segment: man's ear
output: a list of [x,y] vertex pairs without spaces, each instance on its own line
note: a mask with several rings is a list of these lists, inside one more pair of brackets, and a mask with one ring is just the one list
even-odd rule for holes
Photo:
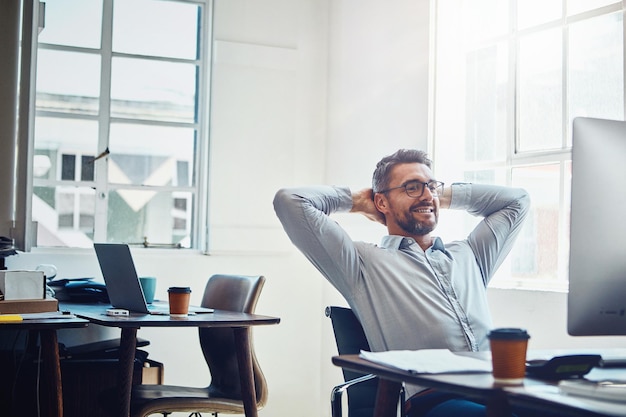
[[385,195],[381,193],[378,193],[374,194],[374,202],[375,206],[378,210],[379,211],[384,214],[388,212],[389,208],[388,201]]

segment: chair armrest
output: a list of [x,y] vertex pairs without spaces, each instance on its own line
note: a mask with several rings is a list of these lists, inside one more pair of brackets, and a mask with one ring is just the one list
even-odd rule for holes
[[342,417],[342,394],[350,387],[359,383],[376,378],[376,375],[368,374],[345,382],[334,387],[331,392],[331,417]]
[[[331,417],[342,417],[342,395],[349,387],[375,378],[378,376],[372,374],[368,374],[345,382],[334,387],[331,392]],[[403,384],[400,391],[400,414],[403,415],[404,405],[406,398],[406,392]]]

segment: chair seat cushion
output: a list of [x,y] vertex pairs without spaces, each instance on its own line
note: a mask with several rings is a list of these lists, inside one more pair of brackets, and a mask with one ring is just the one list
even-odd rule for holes
[[132,395],[131,414],[134,416],[142,416],[163,411],[173,412],[194,410],[200,412],[210,412],[244,414],[243,403],[239,400],[212,397],[209,392],[209,388],[197,388],[167,385],[138,385],[133,387]]
[[131,397],[133,401],[149,400],[171,396],[174,397],[199,398],[208,399],[210,396],[208,388],[198,388],[169,385],[147,385],[137,385],[133,386]]

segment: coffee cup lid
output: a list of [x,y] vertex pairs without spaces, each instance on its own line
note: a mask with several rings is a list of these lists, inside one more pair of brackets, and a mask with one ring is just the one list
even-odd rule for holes
[[488,339],[507,340],[526,340],[530,338],[530,336],[525,329],[517,328],[499,328],[491,331],[488,335]]
[[176,293],[191,293],[191,291],[190,287],[172,287],[168,288],[168,294],[169,292]]

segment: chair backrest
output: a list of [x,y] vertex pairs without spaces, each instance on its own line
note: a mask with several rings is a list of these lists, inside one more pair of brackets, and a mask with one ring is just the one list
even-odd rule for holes
[[[241,388],[234,339],[233,328],[199,328],[200,344],[211,374],[211,383],[208,389],[212,396],[241,400]],[[265,280],[264,276],[250,276],[218,274],[210,277],[206,285],[201,305],[208,308],[249,313],[254,313]],[[254,377],[256,393],[257,407],[261,407],[266,403],[268,393],[266,381],[257,360],[253,346],[251,347]]]
[[[326,308],[326,314],[331,320],[335,337],[337,348],[339,354],[358,354],[362,350],[370,351],[370,347],[361,324],[351,309],[337,306],[330,306]],[[378,379],[372,379],[352,386],[348,388],[348,414],[350,417],[361,416],[369,416],[373,415],[378,384]],[[347,382],[364,375],[364,374],[343,369],[344,380]]]

